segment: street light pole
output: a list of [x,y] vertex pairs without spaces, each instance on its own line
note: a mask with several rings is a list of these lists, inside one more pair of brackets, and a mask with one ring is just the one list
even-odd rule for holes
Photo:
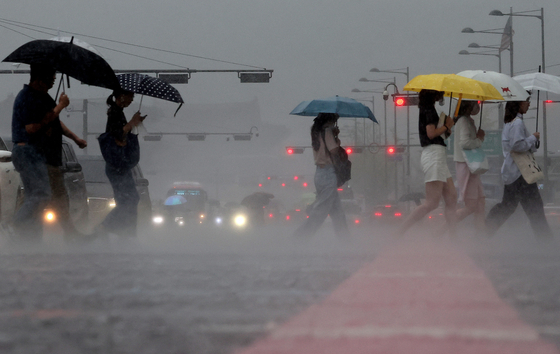
[[[479,44],[475,43],[471,43],[467,46],[470,48],[484,48],[493,49],[498,51],[498,54],[485,54],[485,52],[473,53],[471,53],[467,52],[467,54],[473,54],[475,55],[480,53],[480,55],[492,55],[498,57],[499,63],[499,73],[502,73],[502,67],[501,52],[500,47],[499,45],[481,46]],[[461,54],[465,54],[466,53],[459,53]]]
[[[407,176],[410,182],[410,108],[407,104],[407,163]],[[409,68],[407,65],[405,73],[404,69],[390,70],[380,70],[377,68],[372,68],[369,72],[382,72],[400,74],[406,75],[406,82],[408,83],[410,80],[409,76],[410,72],[409,73]],[[411,183],[406,183],[407,187],[407,193],[410,193],[410,184]],[[407,91],[407,101],[409,94]],[[396,113],[396,106],[395,111]]]
[[[395,94],[399,94],[398,88],[395,83],[390,83],[385,86],[385,89],[383,93],[383,97],[385,101],[387,101],[389,96],[388,92],[387,90],[389,86],[393,86],[395,90]],[[393,104],[394,110],[394,143],[395,147],[398,145],[397,132],[396,106],[394,105]],[[398,174],[397,161],[395,161],[395,199],[398,200]]]

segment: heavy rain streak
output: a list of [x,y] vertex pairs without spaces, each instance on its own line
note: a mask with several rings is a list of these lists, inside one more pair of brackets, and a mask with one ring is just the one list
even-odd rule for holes
[[24,0],[3,4],[0,22],[0,353],[421,353],[560,353],[560,344],[560,113],[560,8],[556,0],[469,1],[291,1],[211,0],[200,2],[126,0],[114,2]]

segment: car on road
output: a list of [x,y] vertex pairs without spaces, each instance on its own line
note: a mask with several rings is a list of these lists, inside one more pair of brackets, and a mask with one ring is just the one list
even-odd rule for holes
[[208,194],[199,182],[189,181],[174,182],[172,186],[168,191],[165,199],[162,204],[157,206],[154,211],[152,219],[154,227],[176,226],[179,227],[204,224],[208,222],[209,203]]
[[[63,171],[64,183],[69,199],[69,210],[71,219],[74,224],[79,229],[88,222],[88,214],[87,197],[85,181],[81,166],[78,160],[72,145],[68,140],[63,139],[62,144],[62,166],[59,167]],[[24,190],[20,178],[11,161],[11,150],[13,146],[11,138],[0,138],[0,188],[1,218],[2,222],[10,222],[15,212],[19,207],[23,201],[24,195]],[[48,205],[43,214],[45,224],[50,224],[55,222],[57,218],[56,212]]]
[[10,148],[11,144],[7,143],[4,138],[0,138],[0,221],[3,223],[9,223],[12,219],[16,210],[23,197],[23,191],[20,177],[12,162],[12,154]]
[[[89,218],[92,226],[96,225],[102,222],[111,209],[116,206],[112,187],[105,173],[105,161],[101,155],[80,155],[79,161],[83,169],[87,194],[86,200],[89,210]],[[132,168],[132,172],[140,199],[138,206],[138,224],[142,227],[149,226],[152,219],[152,206],[148,187],[150,182],[145,178],[139,165]]]

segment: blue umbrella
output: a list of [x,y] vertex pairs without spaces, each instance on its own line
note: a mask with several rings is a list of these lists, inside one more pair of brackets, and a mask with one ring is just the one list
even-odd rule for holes
[[184,197],[176,195],[174,195],[169,197],[165,200],[164,205],[170,206],[174,205],[178,205],[185,204],[187,201]]
[[292,110],[291,115],[310,116],[316,116],[320,113],[335,113],[342,117],[367,118],[371,119],[373,122],[378,123],[371,109],[359,102],[353,99],[344,97],[335,96],[323,99],[317,99],[309,101],[304,101]]

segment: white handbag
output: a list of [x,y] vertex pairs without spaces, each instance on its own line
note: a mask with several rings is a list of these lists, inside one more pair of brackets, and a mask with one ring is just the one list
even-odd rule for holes
[[489,170],[489,165],[488,161],[484,152],[481,148],[476,148],[474,149],[463,149],[462,152],[469,169],[472,174],[483,174]]
[[531,151],[517,152],[511,151],[510,154],[513,160],[519,169],[523,177],[528,184],[532,184],[544,178],[544,175],[541,168],[539,167],[535,158]]

